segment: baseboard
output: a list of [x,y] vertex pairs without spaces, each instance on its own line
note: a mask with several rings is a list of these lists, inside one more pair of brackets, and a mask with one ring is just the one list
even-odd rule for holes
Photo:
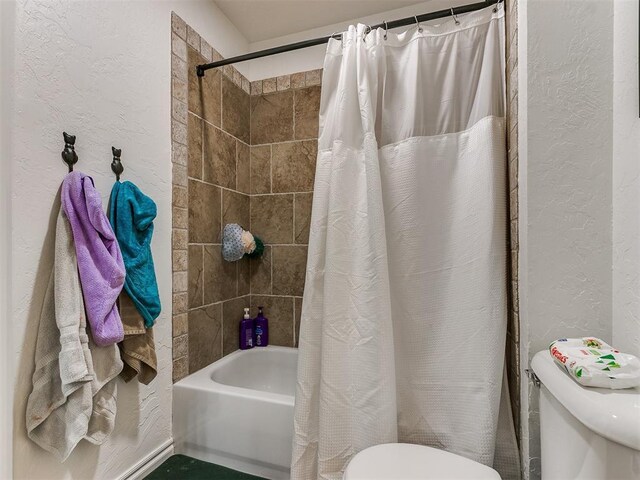
[[173,439],[169,439],[140,460],[119,477],[117,480],[142,480],[147,475],[161,464],[174,453]]

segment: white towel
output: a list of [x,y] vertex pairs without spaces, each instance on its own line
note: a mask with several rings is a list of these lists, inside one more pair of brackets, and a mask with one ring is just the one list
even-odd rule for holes
[[33,376],[33,388],[27,403],[26,425],[29,437],[42,448],[53,453],[64,461],[82,438],[94,443],[101,443],[113,429],[116,410],[116,378],[122,368],[116,344],[104,348],[96,347],[87,335],[86,319],[77,267],[77,260],[69,222],[61,209],[57,218],[54,268],[50,276],[39,324],[35,356],[35,370]]

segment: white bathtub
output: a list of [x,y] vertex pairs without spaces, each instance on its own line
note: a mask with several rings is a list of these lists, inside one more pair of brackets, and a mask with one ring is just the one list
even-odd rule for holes
[[293,414],[297,361],[297,349],[285,347],[270,346],[243,351],[237,351],[174,384],[173,397],[173,427],[176,452],[252,474],[276,480],[289,479],[293,428]]

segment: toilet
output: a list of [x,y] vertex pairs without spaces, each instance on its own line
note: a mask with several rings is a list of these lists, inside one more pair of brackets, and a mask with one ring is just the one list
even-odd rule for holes
[[532,360],[531,367],[540,381],[540,403],[539,407],[541,456],[541,480],[589,480],[640,479],[640,388],[618,390],[584,387],[575,382],[551,357],[547,350],[537,353]]
[[399,443],[392,443],[373,446],[361,451],[353,457],[344,472],[343,480],[490,480],[500,480],[499,474],[491,468],[455,454],[427,446]]

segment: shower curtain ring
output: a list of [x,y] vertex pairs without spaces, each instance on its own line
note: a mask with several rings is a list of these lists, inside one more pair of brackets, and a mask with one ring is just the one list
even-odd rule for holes
[[366,36],[370,33],[372,29],[370,25],[366,25],[365,32],[364,30],[363,37],[363,41],[366,42]]
[[451,14],[454,20],[456,25],[460,25],[460,23],[455,13],[453,8],[451,8]]
[[422,33],[423,32],[423,28],[421,26],[419,21],[418,20],[417,16],[414,16],[414,18],[418,28],[418,32]]
[[336,37],[336,35],[339,35],[339,37],[341,44],[342,48],[344,46],[343,41],[343,34],[340,32],[335,32],[329,37],[332,38]]
[[384,21],[383,22],[385,26],[385,30],[384,37],[383,35],[384,40],[387,40],[388,25],[386,20]]
[[493,11],[493,13],[495,13],[497,12],[499,7],[503,0],[498,0],[495,4]]

